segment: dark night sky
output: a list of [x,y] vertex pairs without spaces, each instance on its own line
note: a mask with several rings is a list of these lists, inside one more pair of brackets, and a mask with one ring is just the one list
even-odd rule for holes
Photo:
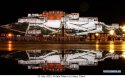
[[41,13],[46,10],[48,11],[51,10],[62,10],[68,13],[75,12],[79,12],[80,14],[80,16],[94,16],[99,18],[99,21],[105,22],[107,24],[113,23],[117,23],[124,24],[125,22],[125,2],[122,1],[124,0],[1,0],[0,5],[0,24],[4,24],[14,22],[16,22],[19,17],[27,16],[27,13]]

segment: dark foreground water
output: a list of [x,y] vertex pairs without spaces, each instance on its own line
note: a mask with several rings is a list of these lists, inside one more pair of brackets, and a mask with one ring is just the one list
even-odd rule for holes
[[33,75],[31,74],[38,75],[43,75],[41,74],[47,75],[51,74],[52,75],[57,74],[61,75],[65,74],[78,75],[102,75],[116,75],[125,74],[125,46],[125,42],[124,42],[117,44],[113,43],[115,42],[111,42],[104,44],[60,44],[29,44],[25,44],[21,42],[16,43],[10,42],[0,42],[3,44],[0,44],[0,74],[13,75],[21,75],[28,74]]
[[66,49],[62,50],[35,50],[17,51],[11,51],[9,52],[5,51],[1,51],[0,62],[0,74],[37,74],[87,74],[85,75],[90,74],[125,74],[125,61],[124,56],[125,56],[124,52],[117,51],[112,53],[107,51],[97,51],[93,50],[77,49]]

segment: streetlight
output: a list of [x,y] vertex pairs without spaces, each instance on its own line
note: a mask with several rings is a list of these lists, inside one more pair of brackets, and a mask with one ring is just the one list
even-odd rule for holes
[[12,37],[12,34],[10,33],[9,32],[8,37]]
[[125,52],[123,52],[121,56],[124,58],[125,58]]
[[97,33],[95,34],[97,41],[99,38],[99,33]]
[[125,26],[123,26],[122,28],[123,34],[122,36],[123,38],[124,41],[125,33]]
[[11,40],[12,40],[13,34],[12,33],[8,33],[7,36],[8,39]]
[[97,36],[99,36],[99,33],[94,34]]
[[111,36],[110,35],[111,39],[115,40],[114,39],[114,35],[115,31],[114,30],[110,30],[109,33]]
[[114,30],[110,30],[109,33],[110,35],[114,35],[115,31],[114,33]]
[[122,27],[123,32],[125,32],[125,26]]

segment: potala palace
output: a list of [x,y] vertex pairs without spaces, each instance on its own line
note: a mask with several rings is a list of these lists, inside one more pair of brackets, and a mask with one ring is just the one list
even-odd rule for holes
[[29,23],[28,27],[26,31],[26,34],[40,34],[41,32],[41,30],[34,30],[31,28],[37,26],[47,29],[52,32],[59,32],[59,30],[63,24],[64,26],[64,28],[70,30],[75,30],[75,33],[72,33],[72,35],[87,35],[89,33],[103,33],[103,29],[102,31],[103,26],[104,26],[108,29],[110,30],[119,28],[119,25],[117,24],[112,24],[111,26],[104,24],[106,23],[100,22],[99,21],[97,17],[80,17],[79,13],[75,13],[67,14],[65,12],[61,11],[52,11],[46,12],[46,11],[41,14],[28,14],[28,16],[27,17],[23,17],[18,19],[18,23],[23,23],[25,22]]

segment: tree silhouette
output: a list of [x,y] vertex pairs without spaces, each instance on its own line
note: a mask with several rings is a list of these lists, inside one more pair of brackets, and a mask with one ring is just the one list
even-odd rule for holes
[[120,28],[119,28],[115,30],[116,35],[123,35],[124,33],[122,29]]

